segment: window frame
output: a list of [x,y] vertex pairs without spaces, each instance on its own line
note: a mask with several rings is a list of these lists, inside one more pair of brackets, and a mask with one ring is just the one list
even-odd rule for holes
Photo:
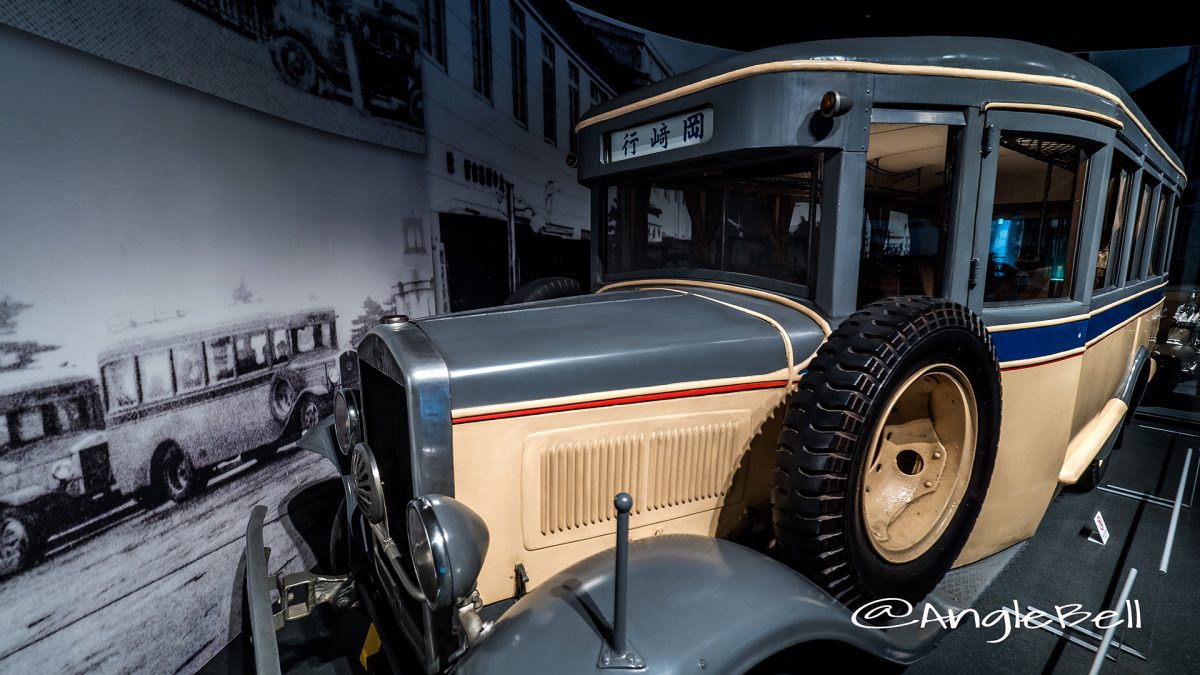
[[[950,167],[951,172],[950,181],[944,185],[949,192],[945,207],[945,231],[939,244],[942,269],[934,271],[935,279],[940,278],[940,287],[935,290],[940,297],[951,297],[955,287],[955,272],[956,248],[963,238],[955,224],[963,221],[959,210],[963,204],[963,185],[971,185],[963,180],[965,153],[965,147],[968,143],[968,127],[965,117],[958,113],[949,114],[941,112],[883,109],[873,113],[867,132],[864,160],[863,193],[859,203],[860,218],[865,220],[869,217],[866,211],[866,193],[869,182],[870,162],[865,160],[865,156],[870,154],[870,133],[872,128],[878,125],[895,124],[944,127],[947,132],[947,146],[942,168]],[[854,299],[855,307],[861,307],[865,304],[860,299],[862,292],[863,234],[859,233],[859,252],[855,265],[855,279],[858,283]]]
[[447,68],[446,41],[445,5],[445,0],[423,0],[421,10],[424,15],[423,27],[424,49],[425,53],[443,69]]
[[[263,327],[237,332],[233,336],[234,369],[237,377],[240,377],[273,368],[273,359],[270,330],[269,328]],[[257,337],[262,337],[264,341],[262,351],[263,363],[258,364],[253,341]],[[243,359],[239,345],[241,339],[245,339],[246,347],[249,351],[250,359]],[[253,364],[243,369],[243,364],[253,360]]]
[[[141,405],[142,400],[141,387],[141,380],[138,361],[135,354],[128,354],[105,362],[100,369],[100,379],[104,394],[105,409],[109,413],[134,409]],[[114,405],[114,395],[113,388],[109,385],[115,381],[110,378],[110,369],[127,361],[132,370],[133,400],[128,404]]]
[[[172,368],[175,382],[175,390],[177,395],[193,393],[204,389],[211,384],[208,368],[207,347],[206,340],[190,340],[176,344],[171,347]],[[201,367],[201,381],[196,386],[186,386],[179,372],[181,363],[178,354],[178,350],[197,347],[199,354],[199,363]]]
[[528,67],[527,58],[528,44],[527,15],[519,6],[515,0],[509,0],[510,16],[510,64],[512,72],[512,116],[521,126],[528,127]]
[[1162,183],[1159,188],[1157,204],[1159,210],[1156,214],[1152,229],[1149,235],[1149,241],[1146,270],[1146,278],[1151,279],[1163,276],[1165,265],[1162,259],[1162,253],[1165,243],[1165,237],[1170,228],[1171,213],[1174,207],[1175,195],[1166,183]]
[[[1047,228],[1048,209],[1051,203],[1063,204],[1063,211],[1057,211],[1060,232],[1064,223],[1063,214],[1067,228],[1065,239],[1066,253],[1063,263],[1065,267],[1060,287],[1054,288],[1055,256],[1052,251],[1048,260],[1049,265],[1041,267],[1048,275],[1047,297],[1022,297],[988,298],[991,282],[991,257],[997,223],[1003,222],[998,217],[996,198],[998,193],[999,161],[997,157],[991,199],[990,226],[988,230],[988,257],[980,260],[984,278],[979,283],[984,288],[983,306],[1016,305],[1075,298],[1080,270],[1088,269],[1079,264],[1078,255],[1087,224],[1083,217],[1083,207],[1088,197],[1087,180],[1092,170],[1094,151],[1089,152],[1084,142],[1067,136],[1005,129],[997,134],[997,145],[994,151],[998,157],[1004,152],[1003,137],[1009,136],[1041,142],[1046,139],[1053,143],[1063,143],[1075,148],[1078,162],[1071,174],[1070,200],[1061,201],[1050,198],[1050,185],[1056,166],[1053,161],[1033,160],[1045,166],[1045,178],[1041,190],[1039,223],[1035,239],[1039,242],[1036,248],[1042,248],[1043,234]],[[1020,248],[1026,248],[1026,233],[1032,233],[1022,221]],[[1036,207],[1039,201],[1019,201],[1014,203]],[[1052,241],[1061,237],[1051,234]]]
[[[203,341],[205,356],[205,362],[208,384],[211,385],[234,380],[238,377],[235,342],[235,333],[223,333],[215,337],[208,338]],[[224,343],[226,351],[230,359],[227,370],[223,371],[215,368],[214,359],[217,352],[214,346],[219,343]]]
[[[56,435],[52,421],[48,418],[45,404],[37,404],[32,406],[21,407],[16,410],[16,437],[21,445],[31,444],[52,437]],[[40,432],[36,437],[30,437],[26,432],[26,425],[22,422],[28,415],[37,419]]]
[[1180,213],[1182,197],[1179,191],[1172,189],[1171,194],[1170,214],[1168,215],[1167,228],[1163,243],[1162,257],[1160,269],[1160,276],[1169,277],[1171,264],[1175,245],[1174,241],[1177,231],[1178,218]]
[[[1148,279],[1148,262],[1149,252],[1159,194],[1163,184],[1160,177],[1143,167],[1138,187],[1138,198],[1134,213],[1135,220],[1129,236],[1131,237],[1131,256],[1127,273],[1124,286],[1135,285]],[[1142,198],[1149,190],[1146,200],[1145,220],[1139,241],[1138,239],[1138,228],[1142,215]]]
[[[661,277],[698,279],[748,285],[798,297],[813,298],[819,272],[818,268],[820,256],[814,241],[820,246],[819,230],[827,211],[836,208],[833,204],[826,205],[829,175],[827,167],[843,155],[823,148],[807,148],[786,158],[727,168],[738,173],[731,177],[725,174],[719,179],[724,201],[728,196],[727,181],[751,180],[781,173],[768,170],[790,168],[800,162],[812,161],[820,185],[820,207],[810,207],[810,212],[819,210],[821,222],[813,221],[810,217],[808,240],[808,263],[804,282],[791,281],[749,272],[726,269],[662,267],[612,272],[608,262],[612,253],[612,236],[608,231],[609,213],[606,207],[610,198],[609,190],[625,188],[634,183],[680,180],[688,181],[706,173],[694,167],[658,174],[641,174],[616,180],[593,188],[593,203],[594,231],[600,233],[592,238],[595,244],[594,252],[601,264],[599,282],[610,282]],[[725,231],[722,227],[720,241],[714,242],[719,260],[724,260],[728,249]],[[755,176],[762,171],[766,176]]]
[[548,144],[558,147],[557,110],[557,75],[556,64],[558,50],[553,41],[548,35],[544,34],[541,37],[542,92],[543,108],[543,138]]
[[[1079,313],[1090,295],[1094,282],[1095,259],[1097,254],[1102,206],[1099,199],[1106,193],[1103,184],[1108,179],[1110,150],[1115,140],[1115,129],[1099,122],[1052,113],[995,110],[986,112],[982,120],[983,157],[979,163],[979,179],[976,200],[973,257],[978,260],[978,276],[968,293],[968,306],[975,311],[984,313],[987,324],[1068,317]],[[986,292],[986,261],[990,246],[991,220],[994,205],[997,162],[1000,152],[1000,139],[1003,132],[1034,134],[1056,136],[1080,145],[1086,156],[1085,174],[1082,181],[1083,195],[1077,196],[1080,206],[1070,283],[1065,296],[1060,298],[1028,299],[983,302]]]
[[[174,353],[173,348],[163,348],[159,349],[152,349],[140,352],[136,356],[136,368],[138,380],[139,400],[141,404],[155,403],[171,399],[178,393],[175,370]],[[165,354],[166,358],[167,374],[169,379],[165,393],[151,397],[147,395],[147,383],[143,380],[148,370],[144,365],[144,359],[161,356]]]
[[[1121,240],[1115,244],[1110,240],[1110,251],[1118,247],[1117,269],[1114,273],[1113,283],[1097,288],[1092,283],[1091,296],[1102,296],[1125,287],[1130,254],[1131,232],[1136,224],[1130,221],[1135,216],[1136,198],[1139,194],[1141,170],[1140,161],[1122,149],[1121,144],[1114,144],[1111,149],[1102,151],[1109,155],[1106,161],[1098,157],[1097,161],[1105,161],[1107,174],[1111,177],[1112,169],[1120,160],[1128,170],[1128,175],[1125,185],[1125,202],[1122,209],[1122,230],[1120,234]],[[1094,234],[1096,253],[1092,256],[1093,264],[1093,276],[1095,272],[1095,262],[1098,256],[1101,236],[1106,224],[1104,220],[1107,203],[1102,201],[1097,216],[1100,221]],[[1106,186],[1102,197],[1106,200],[1108,195]]]
[[593,107],[607,100],[609,97],[603,88],[593,79],[589,82],[589,107]]
[[580,107],[581,83],[580,66],[568,57],[568,131],[569,151],[574,154],[578,152],[578,141],[575,128],[580,119],[581,113]]
[[469,0],[470,10],[471,50],[473,82],[472,86],[475,93],[490,103],[493,101],[493,70],[490,14],[491,10],[490,0]]

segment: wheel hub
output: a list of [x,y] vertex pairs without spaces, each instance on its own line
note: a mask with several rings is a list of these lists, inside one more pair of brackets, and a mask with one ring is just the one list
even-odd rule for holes
[[307,431],[315,427],[319,420],[319,411],[314,403],[310,402],[304,407],[302,414],[302,430]]
[[860,496],[862,516],[869,540],[879,556],[893,563],[909,562],[928,551],[944,532],[966,492],[973,464],[978,417],[972,386],[960,369],[948,364],[936,364],[921,369],[902,384],[889,402],[873,438],[872,451],[865,464]]
[[173,454],[171,458],[172,462],[168,474],[172,489],[178,492],[186,489],[190,483],[191,479],[191,467],[189,462],[180,454]]
[[6,575],[19,569],[29,546],[29,535],[23,523],[16,519],[6,518],[3,522],[0,531],[0,575]]

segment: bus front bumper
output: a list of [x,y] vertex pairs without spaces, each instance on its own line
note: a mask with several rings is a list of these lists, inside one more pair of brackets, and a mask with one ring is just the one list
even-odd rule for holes
[[[289,622],[305,618],[320,604],[327,603],[340,610],[348,608],[355,603],[355,589],[353,581],[347,576],[326,576],[304,571],[273,576],[269,574],[267,564],[271,549],[264,546],[263,530],[267,507],[259,505],[254,507],[247,526],[244,554],[244,588],[243,635],[247,630],[247,621],[254,652],[255,670],[260,675],[276,675],[281,672],[276,632]],[[271,593],[273,588],[278,594],[278,602],[273,601]]]

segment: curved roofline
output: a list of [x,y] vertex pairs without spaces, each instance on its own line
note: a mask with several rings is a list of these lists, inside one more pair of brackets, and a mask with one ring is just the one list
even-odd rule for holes
[[1125,91],[1110,75],[1094,65],[1067,53],[1032,43],[1006,39],[953,37],[913,37],[834,40],[800,43],[746,53],[666,79],[596,106],[578,123],[577,130],[645,107],[672,100],[727,83],[763,74],[804,71],[817,72],[854,72],[878,74],[952,77],[1026,83],[1072,88],[1092,94],[1114,105],[1127,115],[1168,163],[1186,179],[1180,161]]
[[213,317],[205,313],[145,324],[132,329],[126,334],[104,347],[98,354],[97,360],[101,363],[112,358],[114,354],[124,354],[157,347],[166,342],[175,342],[187,337],[234,330],[246,326],[253,326],[307,314],[332,314],[336,319],[336,310],[331,307],[302,308],[291,311],[261,309],[249,306],[254,311],[222,317]]
[[6,398],[24,395],[34,392],[60,388],[73,387],[87,383],[98,386],[95,378],[89,375],[73,373],[69,374],[52,374],[48,375],[41,369],[30,369],[22,373],[23,377],[10,381],[0,380],[0,398]]

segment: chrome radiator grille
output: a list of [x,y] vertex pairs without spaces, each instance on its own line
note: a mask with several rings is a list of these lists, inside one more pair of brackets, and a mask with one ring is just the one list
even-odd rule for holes
[[361,390],[365,439],[378,467],[390,533],[396,541],[406,543],[404,508],[413,497],[412,459],[410,453],[407,393],[403,385],[364,361],[360,366]]

